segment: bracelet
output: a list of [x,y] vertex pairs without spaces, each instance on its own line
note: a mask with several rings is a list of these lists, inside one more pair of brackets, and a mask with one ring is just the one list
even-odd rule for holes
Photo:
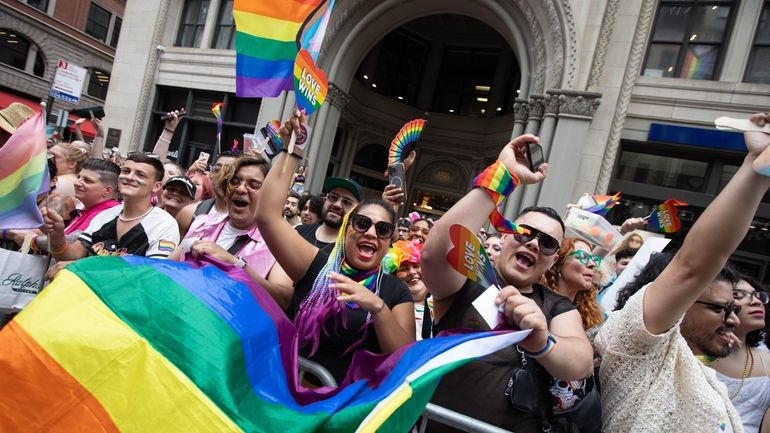
[[65,241],[64,246],[59,250],[54,250],[52,246],[52,248],[50,252],[50,254],[55,256],[61,254],[67,250],[70,244]]
[[172,134],[176,133],[175,132],[175,130],[172,130],[166,127],[164,127],[164,131],[166,131]]
[[514,174],[510,173],[501,161],[497,161],[473,179],[472,186],[479,187],[486,191],[496,206],[488,218],[495,230],[501,233],[528,233],[527,229],[523,228],[508,220],[500,213],[498,207],[504,199],[519,185],[520,181]]
[[384,301],[383,301],[381,306],[377,311],[371,312],[371,315],[374,316],[378,314],[384,309],[386,305]]
[[158,138],[158,141],[167,142],[165,143],[170,143],[170,140],[161,136],[161,137]]
[[552,351],[555,346],[556,342],[555,338],[549,333],[547,339],[545,347],[541,350],[537,352],[530,352],[523,350],[524,353],[528,356],[535,359],[541,358],[545,356]]

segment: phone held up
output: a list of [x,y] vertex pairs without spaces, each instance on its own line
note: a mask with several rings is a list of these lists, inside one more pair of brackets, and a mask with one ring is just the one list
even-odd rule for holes
[[529,168],[532,172],[536,172],[540,165],[541,165],[545,162],[544,157],[543,150],[542,146],[537,143],[531,141],[526,143],[526,153],[529,164]]
[[390,184],[394,185],[399,188],[403,188],[405,171],[404,163],[397,163],[388,166],[387,171],[388,176]]
[[[180,118],[186,115],[187,113],[183,107],[182,109],[178,110],[177,117]],[[170,114],[166,114],[162,116],[161,115],[161,120],[166,120],[172,117],[172,115]]]

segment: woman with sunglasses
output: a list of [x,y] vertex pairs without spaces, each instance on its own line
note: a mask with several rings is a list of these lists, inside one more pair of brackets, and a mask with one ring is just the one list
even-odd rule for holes
[[[717,359],[711,366],[716,370],[718,379],[726,385],[731,401],[739,413],[746,433],[758,433],[764,416],[770,406],[770,378],[768,367],[770,367],[770,353],[757,348],[764,338],[765,314],[765,307],[770,299],[768,294],[755,280],[742,276],[733,291],[734,304],[741,308],[737,313],[740,323],[733,332],[741,340],[741,345],[726,357]],[[770,428],[770,420],[765,420],[765,428]]]
[[[299,337],[300,353],[328,369],[339,384],[344,379],[355,348],[360,348],[376,353],[390,353],[415,340],[415,324],[412,298],[403,281],[383,272],[379,264],[387,252],[394,235],[396,216],[390,205],[379,200],[362,201],[345,216],[333,248],[321,250],[303,239],[281,215],[293,174],[300,160],[298,156],[282,152],[275,159],[262,189],[257,219],[257,223],[267,245],[274,254],[277,261],[295,283],[287,313],[294,320]],[[292,130],[301,136],[305,135],[306,116],[297,110],[281,129],[281,139],[288,144]]]

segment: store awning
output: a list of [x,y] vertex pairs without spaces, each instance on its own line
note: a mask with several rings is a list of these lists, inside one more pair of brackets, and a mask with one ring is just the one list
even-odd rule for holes
[[[39,102],[0,90],[0,109],[5,108],[14,102],[18,102],[26,105],[38,113],[41,109]],[[81,131],[84,136],[91,138],[95,137],[96,132],[90,122],[86,121],[81,124]],[[69,128],[72,133],[75,133],[74,122],[81,117],[76,114],[70,112],[68,118],[73,124]]]

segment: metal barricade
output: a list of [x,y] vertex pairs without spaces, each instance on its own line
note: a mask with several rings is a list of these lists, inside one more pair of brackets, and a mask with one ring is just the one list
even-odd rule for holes
[[[419,423],[418,433],[424,433],[427,426],[427,422],[431,420],[471,433],[511,433],[511,432],[460,413],[447,409],[443,407],[428,403],[424,411],[421,416]],[[319,364],[299,356],[298,362],[299,366],[299,379],[301,381],[305,373],[310,373],[317,377],[324,386],[336,387],[337,384],[333,376],[323,367]]]

